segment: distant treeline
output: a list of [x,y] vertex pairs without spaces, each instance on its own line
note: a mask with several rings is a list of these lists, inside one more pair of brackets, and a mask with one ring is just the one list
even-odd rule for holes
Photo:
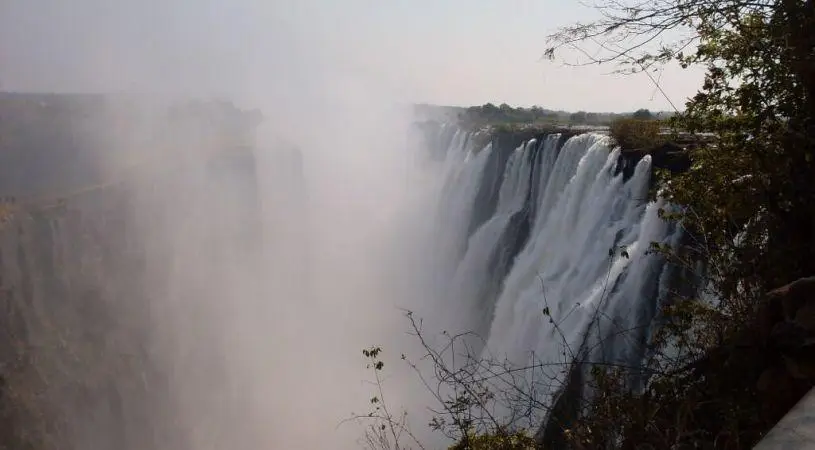
[[623,118],[652,119],[666,119],[675,113],[662,111],[654,112],[647,109],[640,109],[634,112],[622,113],[599,112],[551,110],[538,106],[515,108],[505,103],[496,106],[490,102],[481,106],[461,107],[447,107],[431,105],[416,105],[416,112],[422,115],[437,118],[457,119],[462,125],[469,127],[480,127],[488,125],[515,124],[542,124],[607,126],[612,124],[615,120]]

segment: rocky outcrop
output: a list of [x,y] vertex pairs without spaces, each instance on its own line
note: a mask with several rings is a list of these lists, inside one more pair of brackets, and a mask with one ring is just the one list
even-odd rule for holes
[[721,405],[728,405],[734,411],[739,411],[742,416],[737,418],[742,436],[732,436],[746,446],[756,442],[772,427],[805,395],[815,387],[815,312],[815,277],[806,277],[769,292],[753,313],[752,319],[741,328],[736,335],[708,351],[705,356],[688,367],[687,376],[694,381],[696,400],[710,399],[715,401],[698,408],[697,414],[700,429],[715,430],[733,429],[721,416]]
[[625,150],[621,151],[622,171],[626,180],[633,175],[636,163],[646,155],[650,155],[652,159],[652,168],[668,170],[672,174],[680,173],[686,171],[690,168],[691,162],[687,148],[675,143],[667,142],[652,148]]
[[755,381],[757,390],[762,399],[764,413],[772,420],[777,420],[787,411],[807,392],[815,385],[815,276],[800,279],[770,292],[766,301],[758,310],[755,321],[738,339],[731,358],[741,357],[753,360],[763,360],[765,364],[759,365],[760,371]]

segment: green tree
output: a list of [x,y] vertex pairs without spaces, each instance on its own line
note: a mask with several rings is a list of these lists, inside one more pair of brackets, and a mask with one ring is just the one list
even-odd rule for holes
[[[677,118],[677,124],[690,131],[715,133],[716,139],[693,152],[694,165],[691,171],[679,177],[667,192],[669,199],[692,208],[695,214],[682,217],[686,223],[706,235],[719,251],[714,255],[727,261],[722,278],[722,294],[727,298],[745,297],[744,288],[754,288],[755,294],[815,273],[815,188],[811,180],[815,175],[815,129],[813,125],[815,82],[813,75],[813,37],[804,24],[815,26],[812,3],[784,0],[761,12],[755,11],[747,15],[731,14],[721,21],[699,20],[699,46],[694,55],[679,57],[683,64],[704,64],[707,69],[704,85],[698,94],[688,102],[686,112]],[[739,230],[740,239],[732,241],[733,227]]]
[[653,118],[653,116],[651,112],[647,109],[639,109],[632,114],[632,118],[636,119],[645,120],[649,120]]
[[486,115],[492,115],[496,114],[501,110],[493,104],[491,103],[485,103],[481,108],[482,113]]
[[[599,6],[603,20],[566,27],[551,35],[546,55],[553,57],[562,48],[589,42],[603,51],[584,63],[618,62],[621,71],[648,71],[658,64],[677,60],[683,67],[702,66],[707,70],[702,89],[687,103],[685,112],[674,117],[676,127],[695,133],[711,133],[715,138],[699,145],[691,152],[692,170],[676,177],[664,193],[669,200],[686,207],[681,217],[685,227],[705,238],[705,248],[695,248],[697,257],[717,267],[714,282],[726,308],[737,306],[744,313],[751,309],[750,299],[773,287],[815,273],[815,182],[815,123],[812,118],[815,113],[815,33],[815,7],[812,0],[772,0],[760,1],[728,0],[709,2],[698,0],[661,0],[632,8],[614,1]],[[669,32],[683,30],[684,36],[660,47],[652,45]]]
[[569,119],[571,123],[578,124],[585,124],[587,120],[587,113],[584,111],[579,111],[571,114],[570,113]]
[[660,137],[660,127],[658,121],[629,118],[616,119],[610,124],[609,131],[615,142],[624,149],[640,149],[654,147],[665,142]]
[[[702,262],[719,302],[715,305],[689,298],[666,310],[667,326],[661,331],[670,336],[656,343],[679,345],[680,356],[671,371],[657,371],[639,398],[626,392],[624,376],[600,374],[601,394],[595,397],[591,415],[598,421],[586,420],[585,444],[590,447],[640,445],[727,448],[750,448],[794,402],[794,398],[772,408],[760,401],[758,376],[777,355],[771,350],[756,347],[750,356],[734,360],[714,356],[733,346],[749,327],[767,291],[815,273],[815,97],[815,7],[812,0],[722,1],[660,0],[631,7],[614,1],[600,6],[603,20],[567,27],[550,36],[550,58],[561,48],[587,43],[600,48],[600,54],[585,49],[584,55],[599,55],[579,64],[618,62],[620,71],[649,73],[659,64],[677,60],[683,67],[702,66],[707,71],[702,87],[673,120],[675,128],[711,138],[698,140],[690,152],[691,170],[674,176],[663,187],[663,196],[682,209],[665,217],[679,221],[693,239],[680,249],[660,249],[688,267]],[[678,40],[658,47],[652,44],[676,29],[687,32]],[[693,418],[683,419],[683,429],[676,418],[685,409],[694,409]],[[614,445],[605,440],[610,436],[621,436]]]

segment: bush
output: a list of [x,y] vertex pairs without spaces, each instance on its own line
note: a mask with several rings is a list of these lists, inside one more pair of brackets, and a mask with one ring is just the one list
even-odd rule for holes
[[656,146],[664,143],[664,139],[660,135],[661,121],[629,118],[624,118],[613,121],[610,126],[610,133],[617,145],[624,149],[637,149]]
[[502,432],[497,433],[478,435],[473,435],[469,433],[454,445],[449,447],[448,450],[535,450],[537,445],[534,439],[523,432],[510,433]]

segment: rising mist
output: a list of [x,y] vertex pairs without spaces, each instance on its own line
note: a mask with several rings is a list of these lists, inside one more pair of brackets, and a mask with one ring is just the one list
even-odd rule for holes
[[[339,29],[315,30],[308,22],[317,5],[294,2],[233,1],[87,2],[12,2],[3,5],[4,68],[5,89],[44,92],[113,94],[99,113],[112,125],[85,129],[76,136],[104,150],[94,153],[91,161],[97,181],[131,177],[117,198],[127,203],[121,240],[142,257],[144,276],[136,280],[130,268],[109,269],[104,280],[89,269],[77,274],[90,289],[128,291],[106,302],[121,329],[120,346],[142,350],[161,383],[159,396],[141,406],[142,418],[127,414],[133,397],[118,391],[125,413],[115,418],[89,404],[72,416],[75,401],[51,395],[52,408],[71,418],[65,444],[72,448],[105,448],[111,441],[109,426],[115,420],[128,422],[118,445],[196,450],[222,448],[355,448],[360,429],[354,425],[336,426],[352,412],[365,413],[371,390],[361,354],[362,347],[381,345],[394,357],[410,343],[399,307],[430,310],[421,286],[403,281],[415,267],[405,255],[419,246],[421,233],[410,231],[424,222],[435,177],[418,169],[422,150],[408,143],[411,110],[389,85],[353,65],[367,55],[344,43]],[[208,160],[212,152],[230,143],[233,131],[199,124],[185,128],[167,120],[167,109],[191,99],[220,99],[262,112],[262,120],[253,131],[256,185],[249,170],[230,173],[214,182]],[[399,405],[417,397],[395,383],[391,401]],[[69,208],[94,208],[95,197],[69,198]],[[160,422],[167,436],[143,436],[149,422]],[[73,249],[82,254],[97,249]]]

